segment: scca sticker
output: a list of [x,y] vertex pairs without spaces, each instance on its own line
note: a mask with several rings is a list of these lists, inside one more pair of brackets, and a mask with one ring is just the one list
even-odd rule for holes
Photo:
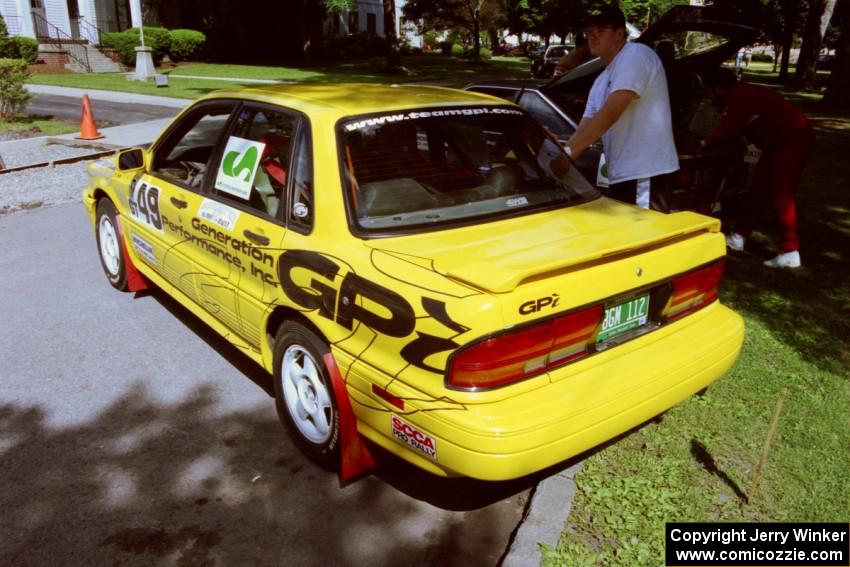
[[261,159],[266,144],[232,136],[228,140],[222,161],[218,171],[215,183],[215,188],[246,200],[249,199],[253,184]]
[[408,445],[430,458],[437,461],[437,457],[436,442],[434,438],[427,435],[403,421],[393,414],[391,418],[392,426],[392,433],[395,438]]

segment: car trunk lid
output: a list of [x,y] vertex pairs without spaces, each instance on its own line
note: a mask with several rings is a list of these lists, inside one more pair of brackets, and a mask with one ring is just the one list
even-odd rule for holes
[[669,215],[638,209],[604,198],[578,206],[508,220],[413,236],[368,241],[368,246],[388,252],[413,255],[430,259],[434,270],[448,277],[491,293],[504,293],[512,291],[523,282],[632,254],[636,254],[699,233],[720,231],[719,221],[695,213],[685,212]]

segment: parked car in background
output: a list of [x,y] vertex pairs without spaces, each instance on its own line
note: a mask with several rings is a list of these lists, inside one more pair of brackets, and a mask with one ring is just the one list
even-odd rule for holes
[[552,77],[555,67],[563,56],[570,50],[575,47],[572,45],[550,45],[545,51],[543,56],[532,59],[530,69],[532,77],[545,78]]
[[[276,85],[212,93],[186,108],[148,149],[127,149],[114,158],[91,163],[83,201],[92,223],[103,270],[111,286],[124,291],[154,285],[169,294],[272,376],[279,416],[299,447],[321,464],[334,468],[349,458],[360,436],[431,473],[491,480],[514,479],[566,460],[659,414],[722,376],[737,358],[743,339],[743,320],[717,300],[724,268],[725,242],[718,220],[689,212],[670,214],[638,209],[600,196],[535,120],[517,106],[489,96],[434,86]],[[115,347],[135,357],[117,322]]]
[[[668,81],[676,140],[681,168],[674,196],[674,207],[681,209],[694,209],[707,212],[722,206],[734,206],[749,186],[758,152],[743,143],[712,153],[698,153],[698,141],[719,122],[721,114],[703,95],[701,75],[706,69],[719,66],[742,46],[750,43],[756,36],[755,28],[731,19],[729,14],[713,7],[683,6],[673,7],[636,40],[655,48],[664,65]],[[495,96],[518,104],[544,125],[563,143],[572,135],[581,119],[591,85],[604,66],[601,60],[594,59],[555,79],[545,82],[524,81],[512,82],[479,82],[468,85],[465,89]],[[586,176],[604,190],[607,184],[601,143],[597,143],[582,154],[576,163]]]

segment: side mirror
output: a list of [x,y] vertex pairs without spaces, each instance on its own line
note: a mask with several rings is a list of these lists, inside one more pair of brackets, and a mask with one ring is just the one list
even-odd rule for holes
[[144,159],[143,150],[138,148],[133,148],[133,149],[122,151],[118,156],[118,169],[121,171],[127,171],[141,168],[144,164]]

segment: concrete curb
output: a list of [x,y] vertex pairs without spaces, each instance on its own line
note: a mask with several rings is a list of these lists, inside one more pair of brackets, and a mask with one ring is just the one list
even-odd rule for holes
[[576,490],[575,475],[581,470],[582,464],[579,462],[558,473],[543,480],[536,487],[526,516],[522,521],[514,539],[500,567],[527,567],[541,564],[540,544],[556,545],[571,509]]

